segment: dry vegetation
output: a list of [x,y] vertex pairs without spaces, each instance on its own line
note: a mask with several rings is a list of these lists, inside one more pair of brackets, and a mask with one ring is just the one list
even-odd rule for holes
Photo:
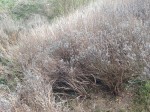
[[[6,14],[1,14],[0,19],[0,78],[0,83],[2,74],[8,74],[6,82],[11,82],[10,79],[16,84],[8,84],[17,88],[11,92],[12,90],[3,84],[0,97],[0,111],[7,112],[76,112],[90,112],[113,111],[115,112],[124,111],[119,109],[125,108],[125,111],[133,111],[132,108],[128,109],[131,105],[125,106],[130,103],[131,98],[121,105],[123,106],[115,104],[114,109],[107,107],[107,102],[111,101],[110,98],[105,98],[106,102],[98,101],[97,99],[90,100],[94,102],[88,109],[84,101],[86,99],[93,99],[93,94],[99,96],[99,94],[110,94],[107,96],[116,97],[126,95],[126,86],[137,79],[147,81],[150,79],[150,0],[121,0],[123,1],[116,0],[97,0],[97,1],[81,8],[80,8],[73,13],[66,15],[68,16],[58,18],[50,24],[46,17],[42,15],[33,15],[25,21],[26,26],[20,22],[15,22]],[[143,110],[147,112],[150,110],[149,101],[147,101],[147,105]],[[147,98],[149,100],[150,98],[147,94],[150,91],[146,91]],[[145,87],[146,89],[150,87],[149,83]],[[97,102],[103,102],[101,107]],[[78,103],[72,104],[76,99]],[[141,89],[141,93],[146,90]],[[14,72],[10,72],[13,68]],[[73,98],[73,101],[69,101]]]

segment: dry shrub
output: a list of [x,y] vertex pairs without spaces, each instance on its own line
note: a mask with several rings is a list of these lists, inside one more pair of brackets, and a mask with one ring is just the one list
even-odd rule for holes
[[[124,88],[124,84],[133,78],[144,73],[148,76],[149,74],[149,52],[150,48],[149,47],[150,42],[149,27],[149,16],[147,12],[149,12],[149,6],[150,2],[148,0],[144,0],[141,5],[145,6],[143,11],[143,7],[138,7],[138,4],[141,3],[139,0],[135,0],[127,2],[117,2],[117,0],[114,2],[106,1],[110,4],[102,4],[99,1],[94,4],[87,7],[81,12],[78,11],[72,14],[65,18],[60,18],[60,20],[53,24],[45,30],[43,27],[38,26],[33,29],[30,29],[34,35],[33,35],[28,32],[29,36],[25,37],[28,41],[23,41],[19,49],[20,54],[19,56],[20,62],[26,72],[26,69],[37,70],[44,77],[45,83],[52,82],[53,91],[64,93],[67,91],[72,92],[72,91],[82,96],[88,95],[89,89],[96,87],[97,89],[97,85],[101,84],[108,88],[113,94],[118,95],[122,92]],[[42,29],[39,31],[43,33],[36,32],[37,29]],[[146,14],[142,16],[137,15],[142,13]],[[100,4],[103,7],[99,7]]]
[[[12,111],[17,112],[67,112],[71,111],[65,101],[60,99],[59,96],[78,96],[85,97],[89,96],[91,92],[101,89],[101,85],[105,90],[109,89],[109,92],[119,96],[124,89],[124,85],[131,79],[133,79],[138,76],[146,78],[149,77],[150,69],[150,34],[149,30],[150,20],[150,4],[149,0],[142,0],[122,1],[118,2],[118,0],[112,2],[108,1],[99,1],[98,1],[86,7],[81,11],[79,10],[72,14],[71,14],[64,18],[63,17],[53,23],[54,24],[49,25],[45,18],[37,16],[32,20],[28,20],[28,27],[17,33],[18,29],[11,20],[5,27],[3,26],[8,19],[3,19],[4,23],[0,23],[2,27],[0,30],[0,46],[4,49],[5,46],[9,46],[10,56],[13,56],[19,62],[24,74],[24,78],[22,82],[22,88],[17,91],[18,95],[12,103],[11,106],[13,105]],[[78,111],[85,111],[79,103],[79,108],[75,109]],[[11,43],[16,46],[11,47]]]

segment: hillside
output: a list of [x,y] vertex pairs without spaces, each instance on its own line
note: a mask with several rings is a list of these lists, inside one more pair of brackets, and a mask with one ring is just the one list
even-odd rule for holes
[[24,1],[20,0],[1,0],[0,3],[0,112],[149,112],[150,110],[150,0],[95,0],[55,0],[57,1],[51,0],[28,0]]

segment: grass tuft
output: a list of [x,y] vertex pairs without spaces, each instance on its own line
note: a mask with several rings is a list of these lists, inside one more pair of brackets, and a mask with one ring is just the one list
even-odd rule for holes
[[147,81],[142,81],[137,89],[136,95],[135,98],[135,102],[134,100],[135,104],[136,108],[135,106],[135,111],[139,112],[143,111],[141,112],[146,112],[150,111],[150,81],[149,80]]

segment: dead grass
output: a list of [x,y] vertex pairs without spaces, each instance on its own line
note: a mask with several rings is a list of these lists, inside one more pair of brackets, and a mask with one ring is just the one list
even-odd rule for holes
[[[24,76],[21,89],[17,92],[19,95],[17,102],[14,106],[13,111],[18,112],[22,111],[33,112],[63,112],[76,111],[83,112],[88,110],[83,105],[83,103],[79,103],[71,111],[66,101],[59,98],[69,97],[67,96],[83,98],[92,98],[91,93],[96,92],[98,93],[100,90],[104,90],[115,96],[121,96],[128,81],[137,77],[149,79],[150,56],[150,33],[149,31],[150,17],[149,13],[150,9],[150,2],[147,0],[140,1],[142,0],[122,1],[98,1],[65,17],[60,18],[50,25],[49,25],[42,16],[36,24],[36,17],[33,21],[34,27],[23,28],[15,37],[19,37],[16,44],[9,50],[10,55],[18,62],[22,69]],[[90,111],[102,111],[93,107],[95,110]]]
[[61,100],[63,101],[57,102],[55,101],[55,97],[53,95],[52,89],[50,84],[46,85],[44,81],[40,75],[41,74],[32,74],[32,71],[28,71],[27,73],[26,71],[26,75],[25,80],[27,81],[23,84],[22,88],[19,92],[19,97],[15,105],[13,106],[12,111],[13,112],[69,112],[69,108],[67,108],[67,106],[66,101]]

